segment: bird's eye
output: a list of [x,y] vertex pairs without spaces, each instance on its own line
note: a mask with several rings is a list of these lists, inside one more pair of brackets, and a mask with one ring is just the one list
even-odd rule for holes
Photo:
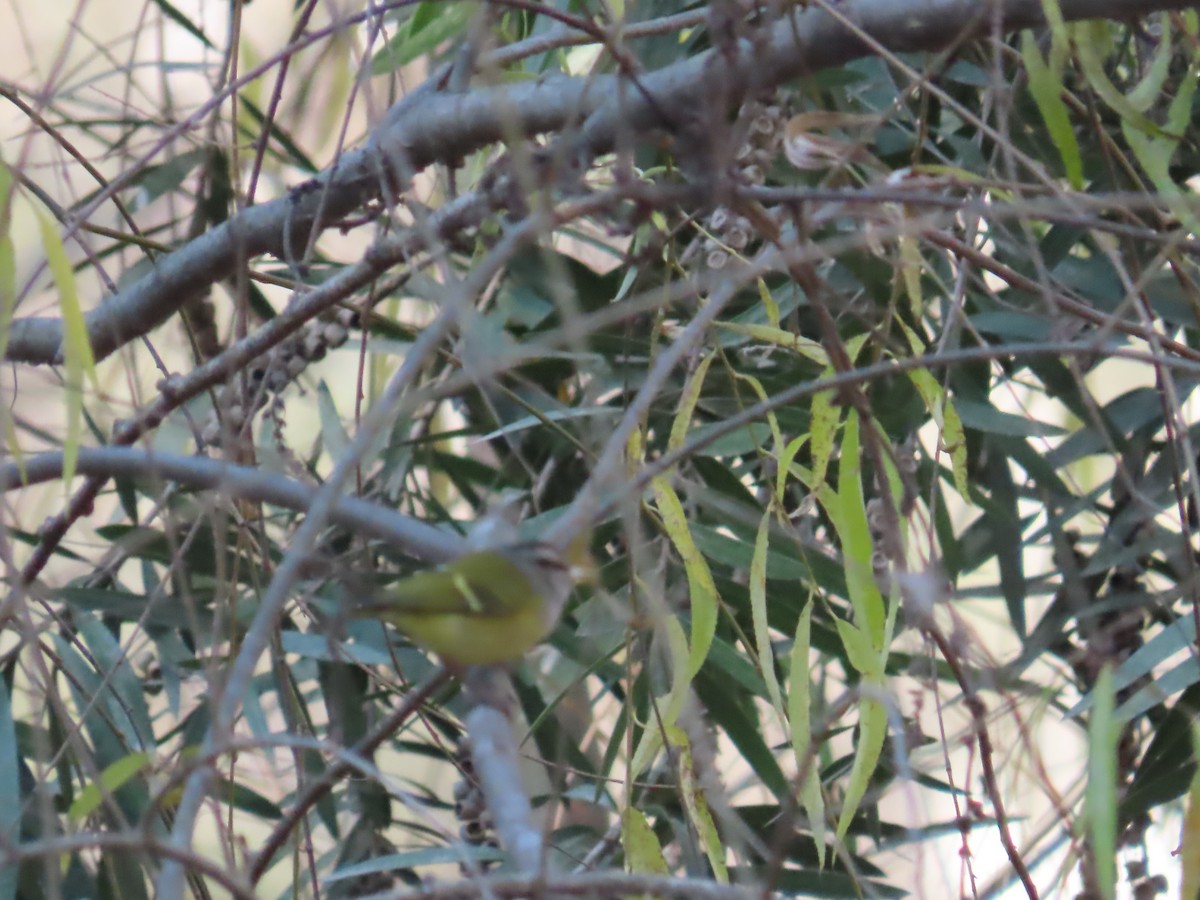
[[539,544],[534,547],[533,558],[536,564],[544,568],[553,569],[564,571],[568,568],[560,553],[554,548],[548,545]]

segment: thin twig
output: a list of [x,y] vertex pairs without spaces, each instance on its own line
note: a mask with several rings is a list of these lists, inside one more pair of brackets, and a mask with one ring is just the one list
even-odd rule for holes
[[[287,840],[292,831],[305,814],[330,791],[335,783],[353,771],[353,765],[343,760],[331,766],[317,779],[308,783],[301,794],[276,824],[252,860],[247,872],[247,879],[251,885],[256,884],[270,866],[275,855]],[[380,745],[399,729],[432,694],[448,681],[449,675],[445,668],[439,668],[405,695],[403,703],[371,732],[356,743],[350,750],[353,755],[360,758],[369,758]]]

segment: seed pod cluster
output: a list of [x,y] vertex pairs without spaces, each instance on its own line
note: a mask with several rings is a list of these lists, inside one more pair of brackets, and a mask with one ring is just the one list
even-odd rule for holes
[[754,185],[764,184],[770,171],[780,154],[786,119],[784,107],[778,104],[752,100],[743,105],[738,118],[742,140],[735,152],[735,162],[737,175],[742,181]]
[[[462,776],[453,788],[455,817],[460,821],[460,837],[466,844],[499,848],[499,842],[494,830],[491,814],[487,807],[485,798],[476,780],[469,736],[464,735],[459,741],[454,753],[454,762]],[[479,867],[485,870],[491,868],[495,863],[481,862]]]
[[711,269],[721,269],[727,265],[734,253],[741,254],[749,244],[752,236],[751,223],[747,218],[735,214],[727,208],[719,207],[709,215],[706,224],[706,229],[709,233],[702,244],[702,252],[706,266]]
[[300,376],[309,365],[323,358],[328,351],[347,343],[350,329],[359,325],[356,311],[338,310],[330,318],[311,321],[300,331],[255,360],[248,366],[245,379],[236,378],[220,390],[216,405],[206,421],[201,434],[204,444],[219,448],[226,436],[239,434],[252,417],[273,399],[277,399],[290,384]]

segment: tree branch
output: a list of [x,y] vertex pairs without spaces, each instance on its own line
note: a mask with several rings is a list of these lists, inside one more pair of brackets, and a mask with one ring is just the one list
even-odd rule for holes
[[[389,184],[404,187],[410,175],[436,161],[454,161],[482,147],[514,136],[556,132],[584,119],[576,148],[587,162],[613,147],[618,133],[640,133],[678,125],[661,121],[660,110],[710,109],[715,96],[734,106],[752,92],[770,88],[792,78],[837,66],[870,53],[863,34],[896,51],[936,51],[984,32],[996,20],[1005,31],[1043,25],[1041,0],[997,0],[996,10],[971,0],[849,0],[838,4],[838,18],[812,4],[777,22],[753,40],[744,39],[718,53],[710,51],[639,77],[644,92],[618,90],[617,76],[557,77],[526,83],[481,88],[459,94],[436,93],[429,83],[397,104],[365,146],[347,153],[325,173],[277,200],[246,210],[157,262],[152,273],[109,297],[87,314],[87,326],[97,360],[166,321],[182,304],[230,275],[238,264],[267,252],[290,259],[289,252],[305,246],[310,232],[327,228],[365,202],[387,195]],[[13,321],[6,359],[40,365],[61,361],[62,321],[53,317],[27,317]],[[1063,15],[1068,21],[1086,18],[1133,19],[1158,11],[1196,7],[1196,0],[1059,0]]]
[[[79,448],[76,463],[76,474],[100,478],[157,476],[197,489],[212,489],[243,499],[304,511],[312,505],[317,489],[284,477],[218,460],[112,446],[101,448]],[[338,497],[330,512],[328,521],[363,535],[387,541],[409,553],[432,562],[442,562],[460,553],[464,542],[460,536],[361,499],[352,497]],[[0,465],[0,492],[51,480],[62,475],[64,456],[63,452],[49,452],[22,461]]]

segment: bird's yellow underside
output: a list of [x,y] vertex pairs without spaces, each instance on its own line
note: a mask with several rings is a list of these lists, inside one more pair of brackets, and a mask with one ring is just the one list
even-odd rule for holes
[[393,612],[386,617],[415,642],[432,650],[448,662],[464,665],[490,665],[519,658],[545,638],[546,628],[538,609],[529,612],[503,616],[473,616],[458,614],[429,614],[409,615]]

